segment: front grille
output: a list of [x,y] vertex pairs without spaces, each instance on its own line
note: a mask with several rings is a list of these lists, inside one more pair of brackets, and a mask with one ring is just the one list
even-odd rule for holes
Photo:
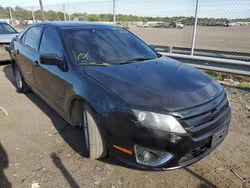
[[230,109],[228,101],[226,96],[225,93],[223,98],[222,96],[222,100],[217,103],[214,107],[200,114],[191,116],[191,117],[181,119],[180,121],[189,133],[191,137],[196,138],[198,138],[214,130],[220,126],[223,123],[229,119],[230,111]]
[[187,162],[201,155],[206,152],[209,148],[209,146],[205,145],[206,146],[202,146],[195,149],[186,154],[179,160],[179,164]]

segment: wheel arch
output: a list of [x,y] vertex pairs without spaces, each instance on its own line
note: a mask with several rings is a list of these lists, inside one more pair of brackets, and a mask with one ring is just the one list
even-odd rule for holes
[[69,119],[70,122],[72,126],[83,126],[81,125],[82,117],[81,110],[82,110],[84,102],[85,103],[87,103],[98,117],[99,119],[99,115],[98,112],[95,108],[95,105],[94,105],[88,100],[81,96],[77,95],[71,97],[69,101],[67,109],[68,109]]
[[104,138],[107,151],[109,148],[109,142],[106,130],[101,118],[97,111],[94,107],[94,105],[90,105],[92,104],[83,97],[77,95],[72,97],[69,103],[69,121],[72,126],[83,126],[82,115],[83,104],[86,103],[87,103],[93,111],[97,117],[96,117],[98,121],[98,128],[101,129],[102,135]]
[[81,112],[83,103],[87,101],[82,97],[80,96],[73,96],[69,101],[67,109],[68,113],[68,117],[69,121],[72,126],[82,126],[82,116]]

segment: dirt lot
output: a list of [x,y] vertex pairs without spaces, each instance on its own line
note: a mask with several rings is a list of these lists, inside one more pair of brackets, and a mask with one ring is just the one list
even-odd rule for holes
[[4,112],[0,110],[0,187],[31,187],[32,184],[37,183],[42,187],[149,187],[195,187],[199,188],[204,187],[250,187],[250,144],[249,140],[250,136],[250,91],[246,91],[232,88],[227,88],[231,103],[233,115],[231,124],[228,135],[224,142],[213,152],[208,156],[200,161],[186,168],[172,171],[164,171],[160,172],[148,171],[142,171],[131,168],[119,162],[112,158],[108,158],[101,161],[85,159],[81,156],[82,152],[82,137],[80,128],[70,127],[63,119],[46,104],[34,94],[32,93],[26,95],[18,93],[13,83],[13,77],[10,65],[0,65],[0,106],[6,110],[8,117]]
[[[195,48],[218,50],[230,51],[237,52],[245,52],[250,53],[250,27],[246,26],[236,27],[198,27],[197,32],[196,43]],[[185,47],[190,48],[192,43],[192,35],[193,29],[191,26],[187,26],[182,29],[176,29],[170,28],[166,29],[154,28],[145,28],[131,27],[130,30],[131,31],[140,37],[144,40],[149,44],[170,46]]]
[[5,50],[5,46],[0,44],[0,62],[3,61],[10,60],[10,58],[9,53]]

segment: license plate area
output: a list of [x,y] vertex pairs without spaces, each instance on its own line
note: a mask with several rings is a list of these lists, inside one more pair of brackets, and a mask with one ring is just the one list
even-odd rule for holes
[[227,128],[222,128],[224,129],[221,129],[213,134],[212,139],[211,148],[215,147],[217,145],[222,141],[223,141],[223,140],[225,137],[227,133]]

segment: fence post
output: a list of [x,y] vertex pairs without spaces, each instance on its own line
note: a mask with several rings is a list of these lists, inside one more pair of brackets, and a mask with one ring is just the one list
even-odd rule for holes
[[169,48],[169,53],[172,53],[173,51],[173,47],[171,45]]
[[9,9],[10,21],[10,23],[13,27],[13,21],[11,9]]
[[66,15],[65,8],[65,4],[63,2],[63,11],[64,17],[64,21],[66,21]]
[[45,21],[44,13],[43,9],[43,5],[42,0],[39,0],[41,12],[42,14],[42,21]]
[[113,23],[115,26],[116,22],[116,9],[115,11],[116,7],[116,3],[115,0],[113,0]]
[[199,0],[197,0],[196,3],[195,17],[195,21],[193,31],[193,36],[192,43],[191,54],[193,57],[195,44],[196,36],[197,26],[198,16],[197,18],[198,14],[197,16],[198,10]]

